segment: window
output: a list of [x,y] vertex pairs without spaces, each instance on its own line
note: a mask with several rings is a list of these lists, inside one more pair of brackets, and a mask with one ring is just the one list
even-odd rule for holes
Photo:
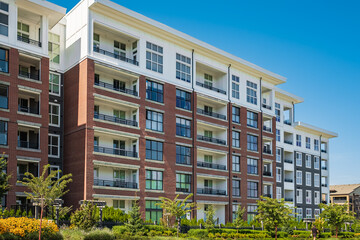
[[302,154],[297,152],[296,153],[296,166],[302,166]]
[[9,5],[7,3],[1,2],[0,3],[0,33],[1,35],[8,36],[8,14],[9,8],[8,10]]
[[276,187],[276,198],[277,200],[281,200],[282,198],[282,188],[280,187]]
[[160,73],[163,73],[163,48],[157,45],[153,44],[149,42],[146,42],[146,49],[147,47],[146,56],[146,68],[153,71]]
[[59,96],[60,94],[60,74],[50,73],[49,78],[49,93]]
[[301,135],[296,134],[296,146],[301,147]]
[[29,27],[30,29],[29,25],[21,22],[18,22],[17,29],[17,34],[20,39],[22,40],[20,41],[28,42],[29,40]]
[[0,121],[0,145],[8,145],[8,123],[5,121]]
[[240,132],[234,131],[232,131],[232,146],[238,148],[240,148]]
[[163,212],[163,211],[157,203],[161,203],[161,201],[151,200],[146,200],[145,209],[145,220],[148,221],[155,222],[159,223],[161,218],[162,218]]
[[296,181],[297,185],[302,185],[302,171],[296,171]]
[[49,33],[48,51],[50,62],[57,63],[57,64],[60,63],[60,36],[56,34],[52,33]]
[[211,87],[212,87],[213,83],[213,76],[206,73],[204,73],[204,86]]
[[249,81],[247,81],[247,102],[257,105],[257,84]]
[[235,172],[240,172],[240,156],[233,155],[232,158],[232,171]]
[[281,168],[277,167],[276,170],[276,180],[277,182],[281,182],[282,180],[282,173]]
[[190,111],[191,109],[191,93],[189,93],[185,91],[177,89],[176,92],[176,107],[188,110]]
[[314,140],[314,149],[315,151],[319,151],[319,140],[315,139]]
[[176,147],[176,163],[181,164],[190,165],[191,163],[191,148],[189,147],[178,145]]
[[234,203],[233,202],[232,209],[232,217],[233,223],[234,221],[237,217],[237,214],[236,214],[238,210],[238,208],[241,208],[241,205]]
[[306,204],[311,204],[312,203],[311,194],[311,190],[306,190]]
[[125,200],[113,200],[113,208],[118,209],[125,209]]
[[51,157],[59,157],[60,153],[60,146],[59,148],[60,142],[60,136],[58,135],[49,134],[48,137],[48,155]]
[[150,170],[146,170],[146,189],[157,190],[163,190],[163,172],[161,171]]
[[233,106],[232,109],[232,122],[239,123],[240,123],[240,108],[236,107]]
[[191,191],[191,175],[187,174],[176,174],[176,191],[181,192],[186,192],[190,193]]
[[176,78],[184,81],[189,82],[191,81],[191,59],[187,57],[177,53],[176,56]]
[[8,109],[8,86],[4,85],[0,85],[0,108],[7,109]]
[[314,169],[319,169],[320,167],[320,162],[319,157],[315,156],[314,157]]
[[161,161],[163,161],[163,143],[161,142],[150,140],[146,140],[146,159]]
[[280,104],[279,103],[275,103],[275,109],[276,121],[279,122],[280,122],[280,117],[281,119],[280,115],[281,116]]
[[281,162],[281,148],[276,148],[276,162],[282,163]]
[[163,103],[163,92],[164,94],[163,88],[163,84],[158,83],[148,80],[146,80],[146,99],[147,99],[158,102]]
[[306,186],[311,186],[311,173],[310,172],[306,172]]
[[177,117],[176,118],[176,135],[179,136],[186,137],[190,138],[191,136],[191,121],[183,118]]
[[258,161],[257,159],[247,158],[247,173],[250,174],[258,174]]
[[[9,71],[9,54],[8,50],[1,48],[0,49],[0,72],[3,72],[8,73]],[[0,24],[0,35],[1,33],[1,23]],[[1,17],[1,12],[0,14],[0,19]],[[1,22],[1,18],[0,21]]]
[[308,137],[306,137],[306,148],[309,149],[311,148],[311,139]]
[[258,127],[258,114],[253,112],[247,111],[247,126],[253,127],[256,128]]
[[238,180],[233,180],[232,183],[232,195],[234,196],[238,196],[239,198],[240,194],[240,181]]
[[302,189],[297,189],[296,192],[296,201],[298,204],[302,204],[303,202],[303,193]]
[[320,187],[320,175],[318,174],[314,174],[314,187]]
[[311,168],[311,155],[305,155],[305,164],[306,168]]
[[255,218],[255,217],[257,213],[257,208],[259,208],[255,205],[248,205],[247,208],[247,221],[250,222],[256,219]]
[[49,103],[49,125],[56,126],[60,127],[60,106],[59,104]]
[[126,57],[126,44],[116,41],[114,41],[114,52],[115,58],[121,59],[125,59]]
[[156,131],[163,132],[163,114],[161,113],[149,110],[146,110],[146,128],[152,130]]
[[314,209],[314,217],[317,218],[320,214],[320,209]]
[[281,141],[280,130],[278,129],[276,129],[276,141],[280,142]]
[[253,151],[258,151],[258,137],[253,135],[249,135],[248,133],[247,138],[247,149]]
[[247,194],[248,198],[257,198],[258,196],[258,182],[256,182],[248,181],[247,184]]
[[232,97],[238,99],[239,99],[239,77],[234,75],[232,75]]
[[318,191],[314,191],[314,203],[315,205],[319,205],[320,203],[320,192]]
[[303,218],[303,209],[301,208],[296,208],[296,217],[298,221],[301,221]]
[[93,45],[94,49],[97,49],[94,51],[99,51],[99,49],[98,49],[100,46],[100,35],[95,33],[93,35]]

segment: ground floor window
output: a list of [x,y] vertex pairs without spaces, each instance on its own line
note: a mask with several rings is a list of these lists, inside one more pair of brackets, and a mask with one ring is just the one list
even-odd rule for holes
[[157,205],[155,204],[162,202],[160,201],[153,200],[149,200],[147,201],[146,202],[146,221],[156,222],[158,223],[160,222],[160,218],[162,218],[162,216],[163,210]]

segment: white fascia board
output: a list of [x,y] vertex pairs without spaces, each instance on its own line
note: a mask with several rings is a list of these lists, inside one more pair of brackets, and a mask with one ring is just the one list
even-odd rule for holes
[[279,93],[288,97],[292,99],[295,104],[304,102],[304,99],[301,97],[295,95],[291,93],[277,87],[274,87],[274,90]]
[[305,128],[311,130],[309,131],[314,131],[318,133],[320,135],[322,135],[327,138],[331,138],[338,137],[338,134],[334,132],[323,129],[309,124],[299,121],[294,123],[294,128]]

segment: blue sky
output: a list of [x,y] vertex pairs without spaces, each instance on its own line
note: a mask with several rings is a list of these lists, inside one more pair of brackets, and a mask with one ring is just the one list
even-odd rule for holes
[[[360,31],[360,16],[358,12],[360,1],[306,0],[298,1],[278,0],[274,1],[264,0],[213,1],[187,0],[178,1],[158,0],[149,1],[139,0],[113,0],[117,3],[233,54],[258,65],[288,78],[287,82],[280,87],[304,98],[304,103],[296,105],[296,119],[339,133],[339,137],[330,141],[330,184],[360,183],[360,176],[359,172],[360,160],[358,152],[360,148],[356,141],[360,134],[360,128],[356,122],[360,116]],[[70,10],[77,2],[73,0],[49,0]]]

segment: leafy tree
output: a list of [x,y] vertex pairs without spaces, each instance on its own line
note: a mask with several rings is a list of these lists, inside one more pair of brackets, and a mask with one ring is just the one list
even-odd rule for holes
[[242,209],[240,205],[239,205],[235,214],[236,214],[236,217],[233,223],[234,223],[234,225],[237,229],[237,233],[239,229],[239,228],[243,226],[245,222],[243,218],[245,211],[245,207],[243,208]]
[[31,200],[39,203],[40,209],[40,217],[39,236],[39,240],[41,239],[41,230],[43,214],[44,208],[47,206],[51,206],[53,202],[57,199],[61,197],[69,191],[64,189],[66,189],[68,183],[72,181],[71,174],[64,175],[60,178],[56,179],[56,178],[61,171],[60,170],[52,171],[48,174],[48,170],[50,166],[49,164],[44,166],[41,176],[35,177],[31,172],[26,172],[23,181],[17,181],[27,187],[31,192],[25,192],[27,198]]
[[319,205],[323,210],[320,216],[325,219],[332,228],[335,228],[336,238],[338,237],[338,232],[342,225],[346,222],[354,220],[354,213],[348,210],[349,205],[347,203],[342,205],[332,203],[328,205],[324,204]]
[[267,231],[271,231],[275,228],[275,239],[277,239],[277,235],[278,227],[290,220],[292,219],[292,209],[287,205],[285,203],[284,199],[279,200],[266,197],[261,197],[262,200],[257,201],[258,205],[258,209],[257,210],[258,214],[255,218],[260,221],[263,221],[264,226]]
[[181,223],[181,218],[191,211],[196,205],[196,203],[187,203],[187,200],[194,194],[190,194],[183,200],[178,200],[179,195],[178,195],[172,200],[168,198],[162,197],[160,197],[161,203],[159,203],[155,204],[161,207],[161,208],[165,210],[165,212],[170,214],[170,216],[175,217],[175,218],[177,222],[177,237],[179,234]]
[[[8,191],[9,191],[11,186],[10,187],[9,181],[11,177],[12,176],[6,173],[7,167],[7,162],[5,158],[3,157],[1,157],[0,160],[0,201],[4,196]],[[1,205],[0,207],[1,209]]]
[[89,230],[93,227],[94,227],[98,220],[97,208],[91,201],[83,203],[71,216],[70,219],[71,224],[83,230]]
[[144,231],[143,221],[141,217],[140,208],[140,207],[137,201],[135,201],[135,202],[131,210],[131,211],[128,212],[128,221],[125,225],[129,232],[133,235]]
[[318,230],[319,232],[323,232],[325,223],[325,219],[321,217],[319,217],[315,219],[314,224]]
[[206,209],[204,212],[206,217],[206,221],[205,221],[204,225],[206,229],[213,229],[215,225],[216,220],[215,220],[214,216],[215,218],[215,211],[213,205],[208,205],[207,211]]

